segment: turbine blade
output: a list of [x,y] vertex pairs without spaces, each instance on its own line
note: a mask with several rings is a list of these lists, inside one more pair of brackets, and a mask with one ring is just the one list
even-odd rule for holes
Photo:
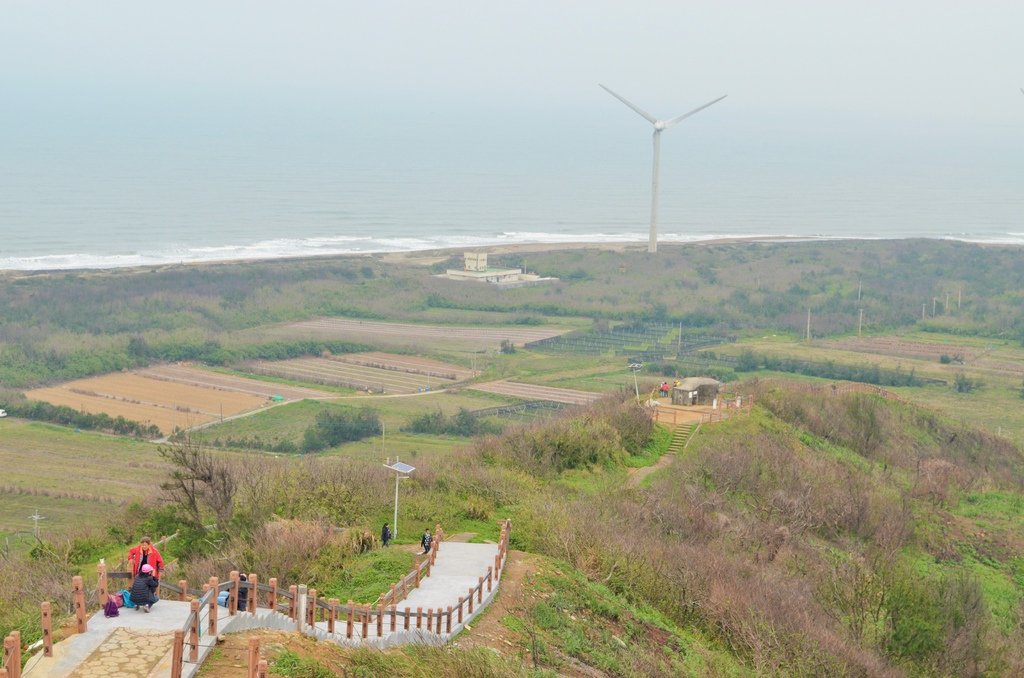
[[598,83],[600,87],[619,100],[634,111],[653,124],[657,122],[656,118],[640,108],[602,84]]
[[671,127],[691,116],[726,98],[729,95],[724,95],[714,100],[673,119],[665,123],[665,128]]

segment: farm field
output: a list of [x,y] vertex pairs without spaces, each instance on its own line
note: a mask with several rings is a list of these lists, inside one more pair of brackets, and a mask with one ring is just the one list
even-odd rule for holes
[[276,361],[262,361],[246,363],[243,368],[255,374],[274,376],[292,381],[299,381],[383,393],[413,393],[429,390],[443,389],[473,376],[473,371],[458,366],[429,359],[380,353],[359,353],[325,357],[310,357]]
[[280,384],[272,384],[239,376],[226,374],[188,365],[166,365],[135,371],[137,373],[150,378],[214,389],[257,395],[263,398],[279,395],[290,401],[311,398],[333,397],[334,394],[310,388]]
[[[200,432],[201,438],[209,445],[218,439],[222,444],[231,439],[257,438],[271,443],[286,440],[299,444],[306,429],[314,423],[317,413],[325,409],[335,409],[368,407],[377,411],[385,426],[387,445],[397,444],[403,435],[398,431],[416,417],[439,410],[447,415],[455,414],[461,408],[472,410],[488,408],[516,402],[514,398],[468,391],[456,393],[433,392],[405,397],[382,397],[378,396],[343,398],[331,401],[318,401],[306,400],[265,410],[250,416],[208,426]],[[379,439],[344,444],[339,450],[346,454],[353,450],[365,448],[372,449],[379,453],[381,443]],[[420,444],[431,436],[409,434],[408,438]],[[445,438],[444,446],[451,447],[451,439]]]
[[103,524],[117,506],[154,495],[168,468],[157,452],[157,446],[146,442],[89,432],[76,433],[72,429],[13,418],[0,419],[0,468],[4,469],[0,483],[0,531],[11,532],[28,529],[32,524],[26,517],[37,508],[47,519],[40,527],[55,531],[88,524]]
[[177,428],[187,428],[264,407],[271,395],[281,395],[287,398],[329,397],[333,395],[311,389],[291,387],[221,374],[187,366],[164,366],[134,372],[109,374],[65,383],[60,385],[27,391],[26,397],[91,413],[105,413],[113,417],[122,416],[127,419],[157,426],[165,435]]
[[605,394],[515,382],[501,380],[471,385],[469,389],[519,398],[526,400],[548,400],[573,405],[583,405],[591,403],[602,398]]
[[314,337],[403,346],[442,345],[468,346],[480,349],[497,349],[504,339],[518,345],[559,335],[567,331],[559,327],[547,326],[536,327],[512,325],[503,327],[478,327],[396,323],[340,318],[320,318],[286,325],[277,328],[278,333],[290,336],[300,335],[305,338]]
[[[945,335],[919,334],[899,337],[889,336],[866,338],[854,344],[855,339],[815,342],[809,345],[790,337],[758,338],[718,349],[717,353],[738,355],[745,349],[808,360],[857,365],[866,363],[889,369],[914,370],[918,376],[945,380],[949,385],[890,388],[910,401],[941,413],[952,421],[963,422],[1006,437],[1020,444],[1024,442],[1024,400],[1020,398],[1024,380],[1024,362],[1024,349],[1014,344]],[[958,393],[951,386],[958,372],[983,383],[972,392]],[[938,357],[944,354],[951,355],[956,348],[965,349],[965,364],[940,364]],[[741,373],[741,377],[767,376],[775,373],[759,370],[755,372]],[[777,373],[788,378],[806,379],[800,375]],[[863,350],[850,350],[853,345]],[[905,355],[914,352],[916,357]]]

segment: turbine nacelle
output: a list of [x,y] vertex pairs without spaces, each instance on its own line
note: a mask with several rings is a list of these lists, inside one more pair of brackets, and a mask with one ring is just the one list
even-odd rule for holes
[[659,120],[654,123],[654,129],[659,132],[667,128],[666,122]]

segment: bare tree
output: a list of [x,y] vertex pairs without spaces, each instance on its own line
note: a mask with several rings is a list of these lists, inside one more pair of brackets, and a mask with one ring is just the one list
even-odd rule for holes
[[174,466],[169,479],[160,486],[176,504],[183,509],[196,527],[202,527],[204,508],[212,511],[219,526],[226,526],[232,518],[237,482],[228,463],[215,457],[204,449],[201,442],[186,435],[181,440],[159,448],[159,454]]

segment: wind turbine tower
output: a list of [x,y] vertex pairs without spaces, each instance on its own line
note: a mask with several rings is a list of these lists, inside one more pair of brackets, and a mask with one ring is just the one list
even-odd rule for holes
[[649,242],[648,253],[655,253],[657,249],[657,230],[660,153],[660,141],[661,133],[702,110],[724,99],[727,95],[722,96],[699,107],[667,121],[659,120],[604,85],[599,83],[602,88],[653,125],[653,162],[652,195]]

